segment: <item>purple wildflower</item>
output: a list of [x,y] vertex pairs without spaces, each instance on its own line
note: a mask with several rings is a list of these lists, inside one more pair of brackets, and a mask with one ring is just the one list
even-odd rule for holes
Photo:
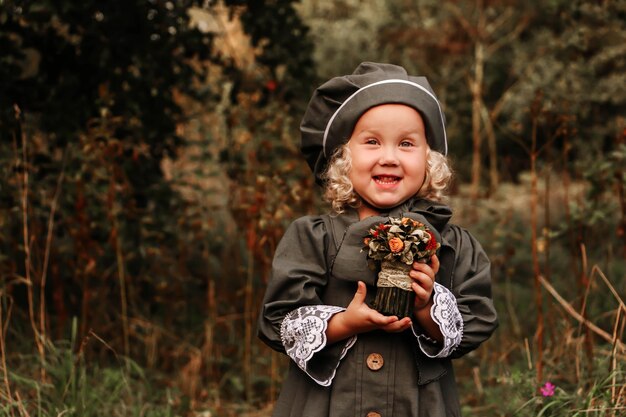
[[555,391],[555,385],[554,385],[549,381],[544,384],[544,386],[540,387],[540,391],[543,397],[550,397],[554,395]]

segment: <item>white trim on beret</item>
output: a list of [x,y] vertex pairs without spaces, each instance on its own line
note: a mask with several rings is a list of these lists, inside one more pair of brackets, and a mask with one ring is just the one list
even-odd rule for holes
[[[328,122],[325,129],[323,139],[323,152],[325,157],[328,157],[326,150],[326,144],[328,135],[333,122],[335,118],[346,104],[357,95],[361,92],[371,87],[383,84],[398,83],[410,85],[416,87],[425,93],[434,100],[438,107],[442,125],[445,126],[445,123],[442,110],[439,102],[435,96],[432,93],[422,86],[416,83],[407,80],[397,79],[386,79],[365,86],[360,88],[347,98],[337,109],[331,117]],[[443,155],[447,154],[448,148],[445,127],[443,129],[445,151]]]

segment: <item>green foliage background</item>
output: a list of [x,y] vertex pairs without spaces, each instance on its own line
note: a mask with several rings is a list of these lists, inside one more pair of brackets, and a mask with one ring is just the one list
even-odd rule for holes
[[[349,73],[363,60],[402,64],[409,72],[427,75],[444,105],[456,178],[451,200],[456,222],[468,227],[483,244],[492,258],[494,291],[502,326],[487,344],[457,363],[466,415],[617,415],[624,406],[624,296],[626,292],[626,120],[626,3],[617,1],[405,1],[399,2],[343,0],[207,1],[0,1],[0,293],[1,353],[0,415],[269,415],[287,360],[256,340],[254,328],[274,249],[285,227],[297,216],[327,210],[298,151],[298,123],[313,89],[331,76]],[[537,388],[550,379],[558,387],[555,396],[543,398]],[[544,277],[563,300],[536,283]],[[239,23],[246,37],[232,29]]]

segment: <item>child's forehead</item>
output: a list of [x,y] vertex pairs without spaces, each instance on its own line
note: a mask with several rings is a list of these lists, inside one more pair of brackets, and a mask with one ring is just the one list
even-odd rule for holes
[[409,126],[419,127],[423,130],[424,124],[423,119],[419,111],[410,106],[394,103],[387,103],[374,106],[367,110],[357,118],[355,125],[355,129],[359,126],[383,127],[392,128],[405,129]]
[[365,118],[372,117],[386,117],[391,115],[396,116],[399,118],[417,118],[422,119],[420,112],[416,109],[405,104],[399,103],[384,103],[382,104],[378,104],[371,107],[358,116],[357,122]]

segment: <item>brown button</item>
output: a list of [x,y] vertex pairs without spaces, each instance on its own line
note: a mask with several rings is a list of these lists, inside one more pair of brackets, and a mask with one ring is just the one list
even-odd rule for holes
[[381,414],[377,412],[370,412],[365,416],[368,417],[381,417]]
[[382,355],[378,353],[373,353],[369,355],[368,356],[366,362],[369,369],[373,371],[377,371],[383,367],[384,363],[384,361]]

